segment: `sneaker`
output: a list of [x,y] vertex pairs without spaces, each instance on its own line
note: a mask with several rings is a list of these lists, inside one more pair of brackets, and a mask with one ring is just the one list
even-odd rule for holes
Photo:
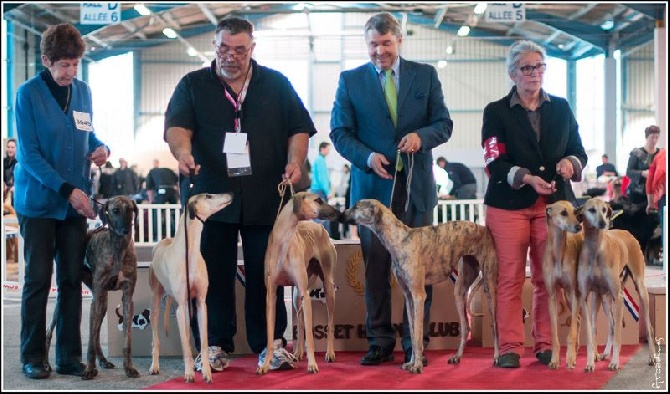
[[[209,353],[209,357],[211,372],[220,372],[227,368],[229,362],[227,358],[227,353],[218,346],[208,346]],[[198,354],[195,360],[195,371],[202,372],[202,363],[201,354]]]
[[[270,370],[280,370],[293,369],[294,367],[292,363],[294,360],[294,356],[283,347],[282,339],[274,339],[274,348],[273,355],[272,359],[270,363]],[[258,367],[260,367],[264,364],[267,351],[267,347],[259,355]]]

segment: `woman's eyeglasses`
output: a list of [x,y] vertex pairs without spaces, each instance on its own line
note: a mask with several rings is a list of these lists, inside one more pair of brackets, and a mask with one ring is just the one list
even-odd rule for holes
[[224,45],[218,45],[214,44],[216,49],[216,53],[220,58],[224,58],[227,56],[229,56],[240,59],[247,55],[251,49],[252,46],[246,47],[243,46],[231,47]]
[[519,69],[522,73],[524,76],[528,76],[532,75],[535,70],[539,73],[544,73],[546,70],[546,63],[540,63],[534,66],[528,65],[520,67],[519,68]]

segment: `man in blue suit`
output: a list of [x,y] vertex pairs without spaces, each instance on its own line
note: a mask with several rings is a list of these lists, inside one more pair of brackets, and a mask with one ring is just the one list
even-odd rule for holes
[[[432,224],[432,212],[437,203],[436,183],[432,171],[432,149],[447,141],[452,134],[453,124],[445,104],[441,85],[434,67],[406,60],[398,55],[403,40],[401,28],[395,17],[388,13],[380,13],[371,17],[365,24],[365,39],[371,62],[357,68],[341,72],[331,119],[331,139],[337,152],[351,163],[351,205],[362,199],[377,199],[391,208],[398,218],[411,227],[418,227]],[[396,334],[391,321],[390,255],[377,238],[367,227],[360,227],[360,238],[365,268],[366,331],[370,348],[361,361],[361,365],[376,365],[393,360]],[[406,309],[404,310],[402,345],[407,363],[412,352]],[[424,334],[428,332],[429,312],[432,296],[432,288],[428,286],[425,307]],[[429,342],[426,334],[424,338],[424,347]]]

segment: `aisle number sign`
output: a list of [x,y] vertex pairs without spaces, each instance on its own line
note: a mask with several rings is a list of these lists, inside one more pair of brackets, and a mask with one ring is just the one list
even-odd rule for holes
[[525,21],[525,7],[523,3],[489,3],[485,12],[485,22],[510,23],[522,22]]
[[83,25],[105,25],[119,23],[121,20],[121,8],[120,3],[107,3],[97,2],[95,3],[82,3],[80,10],[80,23]]

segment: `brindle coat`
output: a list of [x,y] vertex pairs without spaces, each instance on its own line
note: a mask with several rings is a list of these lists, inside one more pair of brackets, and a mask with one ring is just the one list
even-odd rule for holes
[[454,269],[458,269],[458,278],[455,284],[454,293],[461,326],[461,336],[457,353],[449,359],[449,363],[456,363],[460,362],[470,329],[466,311],[468,291],[481,272],[484,278],[483,283],[493,321],[494,349],[494,366],[498,363],[499,352],[495,308],[495,289],[498,274],[497,259],[492,238],[487,228],[469,221],[451,221],[438,225],[410,228],[399,220],[390,209],[377,200],[365,199],[358,202],[343,214],[343,220],[347,223],[367,226],[374,232],[391,255],[393,271],[404,293],[412,343],[413,354],[410,362],[403,364],[402,368],[413,373],[422,373],[423,335],[423,312],[426,295],[424,286],[435,284],[446,280]]
[[[92,290],[92,302],[90,310],[90,326],[86,368],[82,377],[83,380],[90,380],[99,374],[95,366],[96,355],[101,367],[109,369],[116,367],[104,357],[100,343],[100,329],[108,307],[108,291],[121,290],[122,296],[125,342],[123,347],[124,369],[127,376],[135,378],[140,376],[132,363],[131,338],[131,326],[133,314],[133,295],[137,277],[137,259],[135,252],[133,237],[133,223],[138,214],[138,207],[133,200],[125,196],[114,196],[101,207],[100,217],[104,226],[87,233],[86,264],[82,266],[82,282]],[[56,308],[47,335],[47,353],[59,311]]]

